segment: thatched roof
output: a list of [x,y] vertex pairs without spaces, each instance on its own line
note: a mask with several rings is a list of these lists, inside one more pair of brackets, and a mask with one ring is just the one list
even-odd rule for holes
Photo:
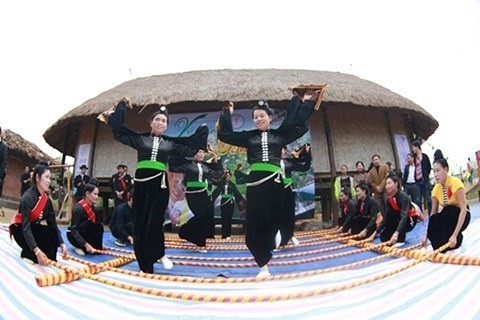
[[46,153],[41,150],[37,145],[24,139],[23,137],[16,133],[10,130],[6,129],[2,131],[2,135],[3,139],[7,146],[9,150],[9,155],[14,156],[25,162],[29,164],[36,163],[41,160],[48,160],[52,164],[57,164],[57,161]]
[[168,104],[170,113],[189,111],[188,106],[197,105],[202,105],[206,102],[221,103],[228,101],[240,102],[257,101],[262,98],[271,101],[287,101],[291,98],[287,87],[301,83],[328,83],[327,95],[324,99],[324,103],[347,103],[362,106],[384,108],[399,108],[411,111],[413,118],[418,118],[419,134],[426,139],[437,129],[438,123],[428,112],[415,103],[379,85],[352,75],[335,72],[304,70],[274,69],[245,69],[239,70],[227,69],[222,70],[193,71],[182,73],[159,75],[136,79],[125,82],[85,102],[64,115],[45,132],[43,136],[49,144],[59,150],[65,149],[65,141],[67,125],[87,117],[93,117],[113,106],[120,99],[126,95],[130,98],[134,108],[141,108],[152,105]]

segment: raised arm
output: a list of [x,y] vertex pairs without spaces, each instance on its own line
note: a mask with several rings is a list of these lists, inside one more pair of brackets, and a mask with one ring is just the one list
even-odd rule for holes
[[234,132],[231,118],[234,108],[233,102],[229,102],[222,110],[219,119],[217,123],[217,138],[222,141],[229,144],[241,147],[247,147],[248,138],[250,135],[250,131]]
[[209,129],[206,124],[201,124],[196,130],[193,134],[187,137],[170,137],[164,136],[164,138],[173,141],[172,154],[176,155],[175,156],[180,158],[185,157],[193,157],[199,148],[204,150],[207,148],[207,144]]
[[296,95],[293,96],[287,109],[287,113],[283,121],[278,130],[286,132],[294,129],[297,127],[303,126],[305,127],[308,120],[313,113],[316,100],[318,99],[319,92],[311,90],[305,94],[302,101],[302,98]]
[[112,110],[106,112],[106,116],[108,125],[112,128],[113,132],[114,139],[122,143],[135,148],[140,144],[141,138],[140,134],[127,127],[125,124],[125,115],[127,107],[131,108],[128,98],[122,98]]

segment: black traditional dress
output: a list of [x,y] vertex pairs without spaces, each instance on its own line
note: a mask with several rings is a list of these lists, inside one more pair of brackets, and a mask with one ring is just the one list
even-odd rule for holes
[[302,158],[288,158],[282,159],[281,164],[285,192],[284,197],[284,203],[283,214],[280,227],[281,239],[280,245],[283,246],[287,244],[294,234],[295,220],[295,207],[296,203],[295,198],[295,192],[293,184],[292,173],[293,171],[304,172],[308,171],[311,165],[311,152],[306,152]]
[[[51,260],[56,261],[57,248],[64,243],[60,231],[57,226],[55,213],[51,202],[47,194],[41,195],[36,187],[32,187],[25,192],[21,199],[19,209],[10,226],[10,233],[14,238],[18,245],[22,248],[21,257],[26,258],[38,263],[37,257],[32,250],[37,247]],[[45,197],[43,204],[42,197]],[[34,213],[39,210],[38,214]]]
[[81,199],[75,206],[72,213],[72,218],[67,229],[67,237],[72,246],[85,250],[85,244],[88,243],[94,248],[98,250],[103,250],[103,237],[104,229],[100,219],[100,216],[97,210],[93,205],[89,205],[85,199]]
[[231,236],[232,224],[232,219],[235,207],[235,203],[245,202],[245,199],[239,191],[236,185],[231,181],[227,182],[224,178],[218,185],[214,191],[212,197],[215,200],[219,195],[220,197],[221,228],[222,236],[223,240],[224,239]]
[[226,143],[247,149],[247,160],[250,164],[250,171],[247,184],[246,233],[246,244],[259,267],[265,266],[270,260],[272,256],[272,251],[275,247],[275,235],[279,229],[283,210],[283,204],[284,190],[280,167],[281,153],[283,147],[299,138],[309,130],[306,122],[313,112],[314,101],[307,100],[303,103],[300,98],[293,96],[285,118],[281,126],[277,129],[271,129],[267,131],[261,131],[257,129],[247,131],[233,132],[230,110],[226,109],[222,112],[219,121],[219,129],[217,133],[219,139]]
[[213,205],[212,206],[211,196],[208,191],[208,180],[219,180],[224,172],[223,166],[221,162],[213,163],[198,162],[190,160],[191,161],[170,161],[169,166],[169,170],[173,172],[184,173],[184,182],[186,186],[185,196],[189,207],[194,216],[181,226],[179,232],[179,237],[195,244],[200,247],[205,247],[206,243],[206,239],[211,233],[211,216]]
[[110,225],[110,229],[113,236],[117,239],[124,243],[128,243],[128,237],[132,235],[132,220],[133,210],[129,205],[127,201],[118,205],[114,210],[112,214]]
[[168,159],[171,154],[193,156],[198,149],[195,145],[200,140],[205,144],[208,137],[208,127],[201,125],[191,137],[174,138],[166,136],[154,136],[150,132],[138,133],[125,126],[126,103],[123,99],[116,107],[114,112],[108,117],[108,124],[112,129],[116,140],[137,150],[137,165],[134,178],[135,190],[133,196],[133,226],[134,250],[140,269],[147,273],[153,273],[154,269],[153,265],[157,260],[165,255],[164,236],[163,226],[165,218],[165,212],[169,199],[168,181],[166,170]]
[[409,196],[403,191],[399,190],[393,195],[388,197],[386,203],[386,213],[384,218],[377,228],[377,233],[381,232],[380,237],[381,241],[384,242],[390,240],[394,232],[398,231],[398,242],[405,242],[406,233],[412,230],[416,226],[418,214],[412,204]]
[[351,234],[357,234],[366,228],[367,232],[367,237],[371,235],[375,231],[377,226],[376,221],[377,216],[380,211],[378,204],[372,197],[368,196],[363,200],[358,199],[353,213],[346,216],[345,221],[342,226],[342,231],[344,232],[351,231]]
[[340,205],[340,214],[338,220],[338,225],[343,226],[348,216],[353,216],[356,206],[354,199],[348,198],[346,202],[340,202],[339,207]]

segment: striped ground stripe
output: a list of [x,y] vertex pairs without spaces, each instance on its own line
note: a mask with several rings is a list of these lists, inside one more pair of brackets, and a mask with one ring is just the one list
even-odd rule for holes
[[[210,295],[218,288],[226,293],[236,293],[242,295],[244,291],[266,296],[279,295],[306,295],[313,290],[325,290],[327,294],[306,298],[265,303],[221,303],[172,300],[127,291],[86,279],[75,281],[67,285],[40,288],[36,285],[34,276],[43,273],[56,274],[59,270],[44,268],[39,272],[38,266],[25,265],[18,257],[19,249],[0,233],[0,265],[2,277],[8,279],[0,284],[1,292],[15,292],[15,294],[3,294],[0,300],[0,319],[35,319],[36,315],[27,309],[27,301],[37,304],[43,303],[48,311],[36,313],[42,318],[51,317],[66,319],[78,318],[95,319],[110,317],[124,318],[201,319],[245,319],[249,318],[266,319],[318,319],[319,315],[328,318],[383,319],[396,319],[421,315],[421,319],[455,318],[460,319],[474,319],[479,317],[480,307],[476,303],[479,292],[480,272],[478,266],[468,266],[437,262],[422,262],[406,268],[408,264],[420,259],[427,250],[418,251],[410,258],[383,259],[381,263],[361,266],[353,270],[343,270],[291,279],[234,284],[223,283],[203,284],[173,283],[138,277],[109,271],[98,274],[103,278],[132,284],[155,290],[178,288],[176,295],[187,292],[190,297],[201,294]],[[480,250],[480,227],[477,220],[473,220],[466,232],[464,246],[452,253],[467,257],[462,260],[475,262],[477,254]],[[350,285],[355,279],[374,278],[396,269],[405,269],[401,272],[354,288]],[[79,297],[82,305],[92,304],[93,308],[81,308],[72,301]],[[82,266],[73,260],[64,263],[77,268]],[[332,292],[335,286],[345,286],[347,290]],[[449,303],[439,303],[449,297]],[[480,212],[476,205],[471,209]],[[234,289],[240,285],[246,288]],[[37,299],[34,295],[47,299]],[[156,284],[148,288],[149,283]],[[22,295],[22,300],[16,295]]]

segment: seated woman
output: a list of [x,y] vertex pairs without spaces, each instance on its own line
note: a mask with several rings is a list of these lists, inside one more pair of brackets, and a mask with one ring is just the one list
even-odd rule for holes
[[133,190],[133,187],[130,187],[126,193],[126,197],[127,201],[119,204],[115,208],[112,214],[110,225],[110,230],[112,234],[116,239],[115,244],[118,246],[134,245],[133,232],[133,227],[132,223],[133,217],[133,198],[132,194]]
[[432,191],[432,210],[428,225],[427,236],[432,245],[433,249],[439,248],[448,242],[450,243],[450,247],[441,252],[459,248],[462,244],[463,238],[462,232],[467,228],[471,218],[469,209],[467,204],[464,186],[460,179],[448,174],[449,168],[448,163],[441,152],[437,151],[435,154],[435,159],[433,163],[433,170],[436,183]]
[[345,221],[342,226],[339,227],[338,231],[344,233],[348,232],[351,234],[359,234],[360,237],[366,237],[372,235],[377,226],[376,222],[377,216],[381,213],[377,202],[370,196],[369,187],[365,182],[356,186],[356,190],[357,202],[353,211],[345,217]]
[[384,218],[377,228],[376,233],[380,233],[380,238],[382,242],[389,241],[391,245],[405,242],[406,233],[411,231],[415,226],[418,219],[424,219],[413,205],[408,195],[399,188],[399,179],[396,174],[391,173],[387,176],[385,188],[388,196],[386,203],[386,213]]
[[99,250],[103,250],[103,235],[104,229],[97,211],[94,205],[98,197],[99,191],[98,187],[89,183],[87,183],[84,188],[84,196],[74,207],[72,215],[72,219],[67,230],[67,238],[74,248],[74,251],[79,255],[85,255],[85,251],[92,254],[95,252],[95,249]]
[[345,222],[348,216],[350,216],[354,214],[355,210],[355,202],[352,198],[352,194],[348,188],[342,188],[340,192],[339,191],[339,196],[340,214],[338,220],[338,224],[341,228]]
[[[33,171],[32,182],[33,186],[25,191],[21,199],[18,212],[14,215],[12,223],[9,228],[11,236],[13,236],[18,245],[22,248],[21,257],[29,263],[38,263],[42,265],[47,265],[47,258],[56,262],[57,250],[61,246],[63,259],[67,257],[67,248],[63,241],[61,234],[57,226],[55,213],[51,202],[47,194],[50,184],[50,171],[47,166],[43,164],[38,164]],[[46,225],[42,222],[46,221]]]

